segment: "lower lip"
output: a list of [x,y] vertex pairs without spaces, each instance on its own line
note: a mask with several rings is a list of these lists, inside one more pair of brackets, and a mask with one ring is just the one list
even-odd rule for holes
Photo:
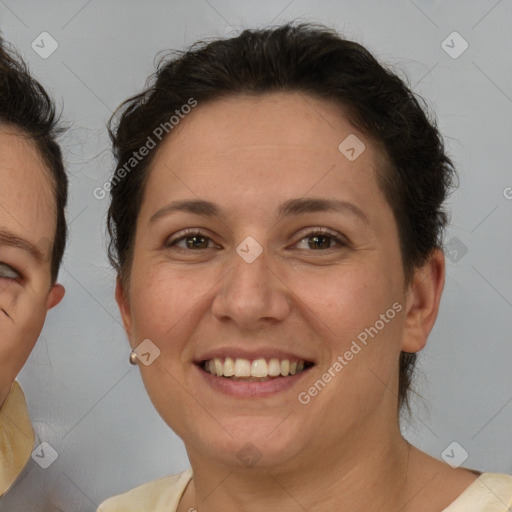
[[273,395],[288,390],[301,381],[305,374],[309,372],[310,368],[291,376],[275,378],[259,382],[253,381],[251,382],[237,381],[222,377],[214,376],[195,365],[197,370],[208,385],[217,390],[227,395],[242,398],[258,398]]

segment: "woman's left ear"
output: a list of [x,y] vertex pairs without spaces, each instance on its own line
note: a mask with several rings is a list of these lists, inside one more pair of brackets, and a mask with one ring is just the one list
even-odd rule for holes
[[130,305],[125,287],[122,280],[119,275],[116,280],[115,297],[116,301],[118,305],[125,330],[129,339],[131,339],[131,331],[132,319]]
[[63,285],[59,284],[54,284],[48,295],[47,302],[47,310],[52,308],[61,302],[65,294],[65,289]]
[[439,249],[435,249],[425,264],[421,267],[416,269],[411,283],[408,288],[407,293],[404,327],[404,332],[401,349],[403,352],[414,353],[423,349],[426,344],[428,336],[432,329],[436,320],[445,281],[445,260],[444,253]]

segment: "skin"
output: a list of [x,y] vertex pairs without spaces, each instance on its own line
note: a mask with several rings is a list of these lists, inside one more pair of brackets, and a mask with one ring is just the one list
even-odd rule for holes
[[[349,124],[341,107],[312,97],[287,92],[262,96],[228,98],[197,106],[174,130],[155,155],[137,222],[131,274],[117,283],[116,296],[132,348],[148,338],[162,351],[150,366],[139,365],[149,396],[165,422],[184,440],[194,474],[177,510],[185,511],[192,507],[209,512],[224,510],[330,510],[436,511],[448,505],[477,477],[465,469],[454,470],[410,446],[400,435],[397,413],[399,351],[416,352],[423,348],[435,321],[444,284],[444,255],[436,250],[426,265],[418,270],[409,286],[405,285],[396,221],[377,183],[377,165],[384,160],[378,145]],[[225,346],[247,348],[276,347],[296,353],[316,363],[297,387],[267,397],[253,399],[228,397],[207,386],[192,362],[207,350]],[[296,393],[308,390],[349,347],[357,335],[373,324],[397,301],[403,308],[308,405],[299,404]],[[345,212],[310,212],[278,219],[278,208],[287,200],[308,197],[347,200],[363,211],[368,223]],[[150,221],[153,215],[172,200],[210,200],[223,211],[219,218],[177,211]],[[347,243],[311,249],[309,234],[316,227],[327,228]],[[252,263],[245,262],[234,249],[249,235],[259,242],[264,252]],[[352,163],[337,148],[350,133],[365,143],[366,150]],[[210,240],[203,249],[188,249],[182,238],[185,228],[199,228]],[[262,457],[255,466],[245,467],[236,454],[250,441]]]
[[[64,288],[59,284],[51,283],[51,248],[56,226],[54,196],[48,172],[35,145],[15,130],[4,126],[0,128],[0,213],[0,405],[4,402],[17,375],[25,363],[41,332],[48,310],[58,304],[64,296]],[[10,243],[16,236],[21,242],[15,246]],[[32,250],[39,255],[32,254]]]

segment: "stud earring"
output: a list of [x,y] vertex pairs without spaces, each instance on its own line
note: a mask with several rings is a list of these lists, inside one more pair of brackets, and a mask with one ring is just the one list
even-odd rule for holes
[[137,356],[136,352],[132,350],[129,357],[129,361],[131,365],[137,365]]

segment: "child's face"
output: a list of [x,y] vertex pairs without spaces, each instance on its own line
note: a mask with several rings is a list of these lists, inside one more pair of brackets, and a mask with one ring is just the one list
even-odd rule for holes
[[64,293],[62,286],[51,284],[51,250],[56,227],[56,217],[54,196],[48,172],[34,144],[15,131],[2,127],[0,131],[0,406],[5,399],[12,383],[26,361],[40,334],[48,309],[60,301]]

